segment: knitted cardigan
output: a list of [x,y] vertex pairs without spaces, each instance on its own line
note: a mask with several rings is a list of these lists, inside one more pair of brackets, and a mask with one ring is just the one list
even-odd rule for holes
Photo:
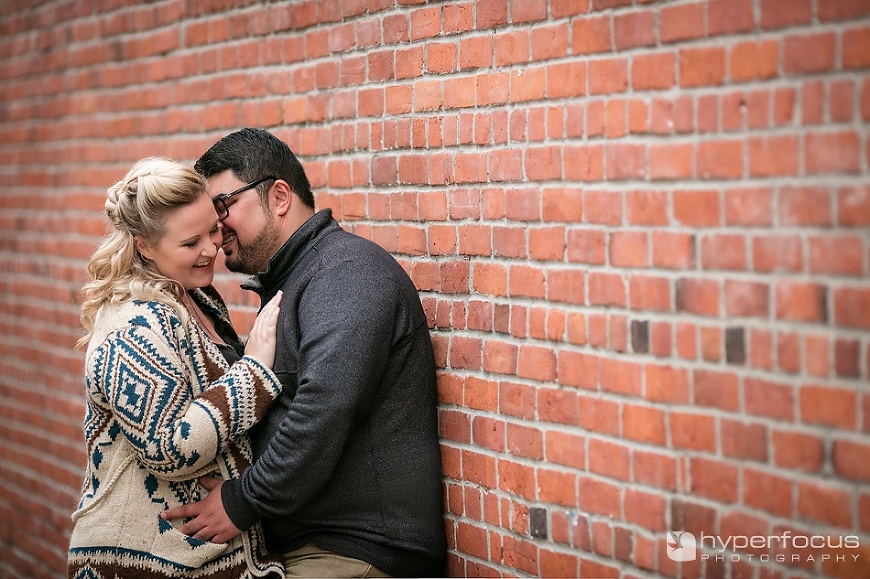
[[[271,370],[249,355],[230,367],[216,346],[192,320],[184,324],[174,309],[159,302],[134,301],[118,306],[104,305],[97,314],[86,356],[86,411],[84,427],[88,460],[80,502],[73,516],[74,524],[68,555],[68,577],[78,579],[198,577],[221,578],[282,577],[284,568],[277,559],[267,557],[260,527],[252,528],[225,544],[203,542],[176,530],[181,521],[165,521],[158,516],[166,509],[203,499],[208,493],[197,481],[197,476],[212,473],[224,479],[237,478],[251,463],[251,446],[245,432],[262,418],[282,387]],[[189,292],[204,310],[228,322],[228,310],[217,292],[210,287]]]

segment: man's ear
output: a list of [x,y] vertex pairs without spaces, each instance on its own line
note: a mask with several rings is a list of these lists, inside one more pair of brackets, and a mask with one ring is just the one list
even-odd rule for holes
[[134,242],[136,250],[147,260],[152,260],[151,247],[146,241],[139,237],[134,237]]
[[284,216],[289,212],[294,200],[294,195],[292,190],[286,181],[279,179],[274,183],[270,193],[270,207],[273,207],[277,216]]

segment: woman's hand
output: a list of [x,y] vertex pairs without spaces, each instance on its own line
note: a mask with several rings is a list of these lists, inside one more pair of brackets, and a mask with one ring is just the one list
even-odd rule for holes
[[279,311],[279,304],[284,292],[279,292],[268,302],[258,315],[249,334],[248,340],[245,349],[245,354],[256,358],[264,364],[271,368],[274,362],[276,347],[276,330]]

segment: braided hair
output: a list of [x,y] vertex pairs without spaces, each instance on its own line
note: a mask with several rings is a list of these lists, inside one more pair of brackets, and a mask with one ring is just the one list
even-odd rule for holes
[[91,279],[82,289],[81,322],[86,333],[78,342],[77,347],[83,347],[90,339],[97,313],[104,304],[118,305],[133,300],[156,300],[170,305],[185,319],[185,311],[177,301],[185,292],[179,283],[162,275],[151,261],[145,259],[136,248],[135,239],[140,239],[149,244],[157,244],[165,233],[165,222],[171,212],[194,202],[206,189],[205,179],[191,168],[172,160],[159,157],[148,157],[137,162],[122,179],[109,188],[104,206],[110,229],[87,264],[87,271]]

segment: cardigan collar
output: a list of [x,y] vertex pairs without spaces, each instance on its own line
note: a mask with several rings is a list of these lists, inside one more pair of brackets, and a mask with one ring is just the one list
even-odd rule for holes
[[319,237],[321,233],[341,228],[332,216],[332,210],[328,208],[316,213],[300,226],[269,260],[266,270],[251,277],[241,284],[241,288],[256,292],[261,298],[261,307],[267,303],[277,292],[292,269],[315,245],[312,241]]

